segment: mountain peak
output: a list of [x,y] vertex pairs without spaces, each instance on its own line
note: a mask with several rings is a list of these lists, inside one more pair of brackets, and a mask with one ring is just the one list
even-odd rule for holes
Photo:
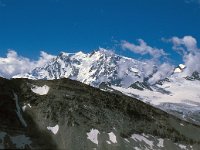
[[175,68],[174,73],[179,73],[183,72],[183,70],[187,67],[183,64],[179,64],[177,68]]
[[[36,68],[28,74],[16,76],[12,78],[17,78],[21,77],[25,78],[29,78],[34,79],[32,78],[39,79],[47,79],[49,80],[54,79],[58,79],[63,77],[72,79],[77,80],[81,82],[95,86],[98,86],[102,82],[110,82],[115,85],[123,85],[128,87],[130,83],[131,84],[137,81],[141,81],[144,76],[144,72],[142,71],[144,67],[144,63],[132,59],[117,55],[112,51],[103,48],[99,48],[99,49],[92,52],[93,53],[86,54],[81,51],[76,53],[68,53],[62,52],[58,55],[56,59],[50,62],[43,66]],[[137,70],[137,73],[134,71]]]
[[100,55],[102,56],[103,55],[109,56],[114,55],[116,55],[112,50],[108,50],[104,48],[99,47],[99,49],[97,49],[92,52],[91,53],[91,57],[93,54]]
[[[41,79],[54,80],[52,79],[69,78],[75,80],[97,87],[103,82],[109,82],[113,85],[116,85],[124,87],[128,87],[136,82],[142,82],[146,79],[150,79],[156,72],[159,68],[154,65],[155,70],[150,74],[147,67],[147,63],[135,60],[135,59],[120,56],[111,51],[100,47],[100,48],[96,50],[91,53],[86,54],[81,51],[75,53],[71,53],[61,52],[57,57],[57,58],[52,60],[43,66],[36,68],[29,73],[15,76],[12,78],[21,78]],[[182,72],[186,65],[180,64],[174,71],[174,73]]]

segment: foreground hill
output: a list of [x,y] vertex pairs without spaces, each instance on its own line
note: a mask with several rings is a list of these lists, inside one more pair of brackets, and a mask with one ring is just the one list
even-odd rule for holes
[[50,149],[100,149],[104,150],[109,149],[182,149],[198,149],[200,145],[200,127],[181,120],[158,109],[135,99],[121,94],[120,92],[114,93],[105,92],[100,90],[70,79],[46,80],[12,79],[11,81],[0,77],[0,148],[13,148]]

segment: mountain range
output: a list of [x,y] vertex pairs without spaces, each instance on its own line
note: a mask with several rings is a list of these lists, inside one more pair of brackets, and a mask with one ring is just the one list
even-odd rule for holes
[[36,80],[40,79],[49,80],[65,78],[69,78],[110,92],[115,92],[117,91],[145,102],[183,119],[200,125],[200,103],[199,101],[200,97],[199,93],[200,89],[200,76],[198,72],[194,72],[190,75],[185,75],[184,71],[188,67],[182,64],[181,64],[176,67],[170,67],[166,64],[157,66],[153,63],[145,61],[140,61],[115,54],[114,52],[100,48],[100,49],[87,54],[82,52],[74,53],[68,53],[62,52],[56,57],[52,59],[44,65],[33,69],[30,73],[16,75],[12,78],[26,78]]

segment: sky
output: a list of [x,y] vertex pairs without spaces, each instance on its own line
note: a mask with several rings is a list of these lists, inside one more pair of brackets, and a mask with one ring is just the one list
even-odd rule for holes
[[60,51],[73,52],[82,51],[88,53],[100,47],[113,50],[118,54],[139,59],[151,59],[158,58],[162,61],[166,59],[171,63],[176,65],[185,61],[186,53],[181,53],[176,42],[175,38],[179,38],[179,46],[186,47],[184,37],[190,37],[196,40],[196,47],[200,38],[200,34],[199,30],[200,24],[200,0],[0,0],[0,57],[5,58],[9,49],[14,50],[20,56],[26,57],[30,59],[35,60],[40,58],[41,51],[54,55],[58,55]]

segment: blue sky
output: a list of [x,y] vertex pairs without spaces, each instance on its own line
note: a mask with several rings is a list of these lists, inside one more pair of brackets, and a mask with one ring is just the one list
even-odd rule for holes
[[61,51],[74,52],[81,50],[85,52],[89,52],[100,47],[115,49],[116,53],[135,58],[141,58],[146,56],[144,55],[138,55],[128,50],[124,50],[118,46],[121,40],[125,40],[129,42],[137,44],[137,39],[142,39],[150,46],[164,49],[166,53],[170,54],[173,63],[180,63],[182,58],[172,49],[172,44],[161,41],[161,38],[169,38],[176,36],[181,38],[186,35],[194,36],[198,42],[200,38],[200,4],[198,0],[0,0],[0,56],[3,57],[6,55],[8,49],[14,49],[21,55],[34,59],[38,58],[41,50],[42,50],[55,55]]

